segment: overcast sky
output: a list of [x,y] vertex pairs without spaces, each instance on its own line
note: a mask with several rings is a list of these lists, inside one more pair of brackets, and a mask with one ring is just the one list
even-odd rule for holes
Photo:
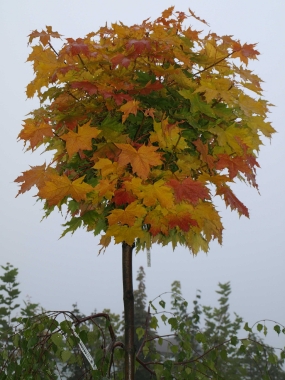
[[[265,98],[275,105],[269,118],[277,132],[271,141],[265,140],[258,159],[261,167],[257,177],[261,194],[244,184],[236,184],[235,189],[237,194],[250,210],[249,220],[226,209],[217,198],[217,204],[225,227],[223,246],[213,243],[208,254],[200,253],[196,258],[183,248],[178,248],[173,253],[171,247],[152,247],[152,267],[147,268],[146,254],[142,251],[134,259],[134,275],[141,264],[145,267],[147,292],[149,299],[169,290],[173,280],[180,280],[184,297],[191,302],[197,289],[202,290],[202,303],[215,306],[217,298],[215,294],[218,282],[232,281],[231,309],[239,314],[251,324],[260,319],[269,318],[285,323],[285,305],[284,301],[285,279],[284,271],[285,265],[285,203],[284,199],[285,171],[284,137],[285,83],[284,69],[285,61],[285,28],[284,24],[285,4],[284,0],[272,0],[265,2],[258,0],[191,0],[119,0],[68,0],[11,0],[0,2],[1,76],[0,104],[1,112],[1,173],[0,177],[1,199],[1,265],[8,261],[19,269],[22,297],[31,296],[33,302],[39,302],[48,310],[70,310],[72,303],[78,302],[79,308],[88,315],[96,308],[100,312],[105,306],[120,314],[123,308],[121,276],[121,246],[110,246],[104,255],[98,256],[98,239],[83,230],[59,240],[64,219],[58,212],[40,223],[42,215],[41,204],[33,197],[35,190],[15,198],[18,189],[13,180],[30,166],[42,164],[47,158],[36,153],[24,153],[22,142],[17,143],[17,137],[26,114],[38,105],[36,100],[26,100],[25,87],[33,78],[31,66],[25,62],[28,55],[27,36],[32,30],[40,30],[48,25],[66,37],[77,38],[97,29],[106,23],[121,21],[127,24],[138,23],[149,17],[153,19],[159,16],[162,11],[172,5],[178,10],[187,12],[189,6],[199,16],[209,22],[211,31],[221,34],[231,35],[245,43],[258,43],[259,59],[249,66],[264,80],[263,86]],[[189,19],[187,24],[193,24],[199,31],[206,26]]]

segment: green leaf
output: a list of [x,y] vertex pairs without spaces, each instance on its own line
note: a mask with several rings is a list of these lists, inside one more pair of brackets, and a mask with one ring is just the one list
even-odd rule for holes
[[176,354],[178,351],[178,346],[176,345],[171,345],[170,349],[172,352],[172,353]]
[[246,322],[244,326],[244,330],[250,332],[252,332],[252,329],[248,326],[248,322]]
[[154,315],[151,319],[150,324],[149,323],[150,328],[157,329],[158,325],[158,321],[156,317]]
[[61,326],[62,331],[68,334],[69,333],[71,333],[72,329],[72,322],[65,320],[66,321],[62,321],[60,324],[60,328]]
[[173,363],[171,360],[167,360],[163,363],[163,367],[170,371],[172,369]]
[[247,347],[250,345],[251,341],[247,339],[243,339],[242,341],[244,346]]
[[53,320],[49,320],[49,330],[52,331],[54,331],[57,327],[58,329],[59,324],[56,320],[52,319]]
[[160,299],[159,304],[162,308],[165,308],[166,303],[164,302],[166,301],[161,300]]
[[15,346],[16,347],[20,346],[19,345],[19,337],[20,339],[19,334],[16,334],[13,338],[13,343]]
[[173,317],[168,319],[168,323],[171,325],[172,329],[177,330],[178,328],[178,323],[177,318]]
[[259,323],[257,325],[257,329],[260,333],[262,331],[263,327],[263,325]]
[[72,354],[71,352],[67,350],[63,350],[61,353],[61,357],[63,361],[63,362],[67,362],[71,356]]
[[125,126],[119,122],[117,118],[113,118],[109,113],[107,116],[98,128],[102,131],[102,135],[101,133],[100,136],[103,135],[107,141],[109,141],[114,142],[117,137],[121,135],[125,128]]
[[276,325],[275,324],[274,329],[277,333],[279,335],[281,331],[280,325]]
[[145,330],[141,327],[139,327],[136,329],[136,333],[138,337],[138,340],[142,340],[141,339],[144,335],[145,334]]
[[223,360],[227,360],[228,356],[227,357],[227,352],[224,348],[222,351],[221,349],[220,355]]
[[79,332],[79,336],[83,343],[86,344],[88,341],[88,330],[87,332],[84,328],[84,330],[82,330]]
[[231,339],[231,344],[235,346],[238,344],[239,340],[237,337],[238,336],[232,336]]
[[148,354],[149,352],[149,347],[146,345],[144,345],[143,350],[143,354],[145,358]]
[[65,227],[68,226],[62,233],[60,237],[61,238],[65,236],[68,232],[74,233],[76,229],[80,228],[82,223],[82,218],[80,217],[73,217],[70,221],[62,225]]
[[36,344],[38,340],[37,337],[34,336],[30,339],[29,339],[27,347],[30,348],[34,346],[36,345],[34,344]]
[[187,367],[185,369],[186,374],[188,375],[192,372],[191,368]]
[[58,347],[61,347],[63,344],[63,338],[61,334],[59,333],[55,333],[51,335],[51,339],[54,344]]
[[204,334],[200,332],[199,332],[195,335],[195,340],[196,338],[197,342],[202,343],[206,342],[206,339]]
[[96,225],[94,229],[94,235],[96,236],[101,233],[101,232],[106,230],[107,226],[106,224],[106,220],[102,218],[98,218],[97,223],[96,221]]
[[149,304],[152,309],[156,312],[157,312],[157,309],[156,308],[150,300]]
[[186,99],[189,99],[191,103],[191,112],[193,113],[200,112],[210,117],[215,117],[215,114],[213,110],[210,105],[209,105],[201,99],[200,95],[196,93],[192,93],[192,90],[180,90],[179,93],[181,95]]
[[78,202],[74,200],[70,200],[68,203],[68,209],[71,213],[72,214],[76,213],[77,212],[79,208],[79,204]]
[[161,318],[165,325],[167,323],[165,322],[169,319],[163,314],[162,313]]
[[268,362],[272,364],[277,364],[278,360],[278,358],[275,354],[271,353],[270,353],[268,357]]

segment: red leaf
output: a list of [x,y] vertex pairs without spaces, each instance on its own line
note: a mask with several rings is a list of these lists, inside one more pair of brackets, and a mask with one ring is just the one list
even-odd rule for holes
[[140,94],[147,95],[153,91],[157,91],[163,88],[163,85],[158,81],[157,81],[153,83],[152,84],[150,80],[146,85],[145,87],[138,91]]
[[136,199],[136,197],[130,192],[123,188],[122,188],[115,191],[113,199],[112,199],[114,203],[118,206],[126,204],[129,204],[135,201]]
[[249,218],[249,212],[247,207],[237,198],[229,187],[225,185],[222,186],[217,188],[216,196],[217,195],[223,196],[226,206],[230,206],[231,210],[237,210],[240,216],[244,215]]
[[190,177],[185,179],[181,182],[175,179],[170,180],[167,184],[169,186],[173,188],[174,190],[175,197],[177,202],[182,202],[180,201],[186,200],[193,204],[197,204],[200,198],[201,199],[210,199],[209,190],[200,182],[192,180]]
[[226,154],[218,154],[219,160],[216,164],[216,169],[219,170],[228,169],[230,179],[233,179],[238,173],[238,171],[248,174],[252,174],[252,171],[247,163],[244,159],[244,158],[239,156],[235,157],[231,157]]
[[129,65],[131,61],[129,58],[124,55],[120,53],[111,59],[112,65],[112,69],[116,68],[118,65],[122,65],[124,67],[128,68]]
[[128,49],[134,48],[135,53],[138,55],[139,55],[145,50],[150,51],[151,47],[150,41],[147,39],[135,40],[137,39],[132,39],[127,42],[126,47]]
[[96,85],[87,81],[75,81],[70,84],[71,88],[77,88],[81,89],[85,91],[90,95],[96,94],[98,91],[98,89]]
[[113,93],[112,96],[114,99],[117,105],[121,105],[122,104],[124,100],[128,101],[132,100],[132,97],[128,94],[120,93],[116,93],[118,94]]
[[191,218],[191,215],[187,212],[181,212],[177,214],[170,214],[166,216],[166,220],[167,219],[169,223],[169,227],[172,229],[173,228],[178,227],[185,232],[188,232],[191,226],[198,226],[197,221]]
[[90,56],[90,53],[88,45],[86,45],[83,39],[79,38],[75,40],[71,38],[67,38],[66,40],[67,40],[69,44],[67,46],[66,44],[65,51],[66,53],[72,55],[72,56],[80,54],[84,54],[86,56]]

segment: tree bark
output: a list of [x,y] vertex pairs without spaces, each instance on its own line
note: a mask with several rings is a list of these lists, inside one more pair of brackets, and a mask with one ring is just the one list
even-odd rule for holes
[[134,380],[135,355],[134,340],[134,300],[133,287],[132,264],[132,252],[134,247],[129,245],[124,242],[122,245],[122,256],[123,288],[124,310],[125,334],[125,380]]

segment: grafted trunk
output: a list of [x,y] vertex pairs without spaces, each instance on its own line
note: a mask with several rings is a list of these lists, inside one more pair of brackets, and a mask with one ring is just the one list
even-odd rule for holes
[[134,380],[134,365],[135,359],[134,336],[134,302],[132,270],[132,255],[133,247],[123,242],[122,247],[122,262],[123,288],[124,310],[125,336],[125,380]]

